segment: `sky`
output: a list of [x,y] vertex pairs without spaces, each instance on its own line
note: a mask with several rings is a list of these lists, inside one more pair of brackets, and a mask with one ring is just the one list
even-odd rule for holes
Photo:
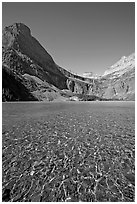
[[36,38],[51,56],[58,65],[77,74],[81,75],[85,72],[92,72],[95,74],[102,75],[105,71],[108,68],[118,61],[123,56],[127,56],[135,52],[135,6],[133,2],[61,2],[2,2],[2,27],[8,26],[14,23],[25,23],[31,30],[32,35]]

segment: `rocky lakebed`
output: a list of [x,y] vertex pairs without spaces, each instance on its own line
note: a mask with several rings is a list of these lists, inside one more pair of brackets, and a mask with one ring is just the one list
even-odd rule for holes
[[3,113],[2,120],[3,125],[2,132],[2,202],[46,202],[50,201],[55,202],[108,202],[131,202],[135,201],[135,102],[119,102],[72,102],[28,103],[3,103],[2,108]]

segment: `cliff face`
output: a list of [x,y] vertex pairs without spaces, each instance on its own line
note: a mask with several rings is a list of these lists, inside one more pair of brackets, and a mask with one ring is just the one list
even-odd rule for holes
[[[88,95],[92,95],[103,98],[110,99],[115,99],[134,100],[135,89],[134,85],[135,75],[135,55],[133,54],[128,57],[124,57],[114,65],[109,68],[104,74],[103,76],[97,77],[92,77],[88,78],[76,75],[66,70],[55,64],[52,58],[48,53],[32,35],[30,29],[25,25],[21,23],[17,23],[5,28],[3,31],[2,41],[3,51],[2,57],[3,63],[3,85],[3,101],[12,100],[54,100],[55,98],[60,96],[61,90],[66,90],[70,91],[73,95],[78,94]],[[21,91],[23,94],[19,95]]]
[[80,81],[72,79],[69,79],[68,88],[72,91],[76,93],[80,93],[90,95],[94,95],[103,98],[109,99],[128,100],[135,100],[135,54],[133,54],[126,58],[126,57],[123,58],[105,72],[104,75],[98,78],[96,77],[91,79],[91,77],[89,80],[85,79],[85,82]]
[[135,67],[133,67],[130,69],[129,67],[125,67],[125,70],[121,71],[123,72],[122,75],[120,70],[119,74],[117,71],[117,76],[115,72],[108,75],[101,79],[103,79],[105,78],[107,83],[106,86],[107,87],[104,94],[104,97],[108,98],[108,97],[120,99],[125,100],[135,100]]
[[20,23],[16,23],[11,26],[7,27],[3,30],[2,42],[3,50],[3,64],[6,64],[13,71],[19,74],[25,74],[25,73],[29,74],[33,76],[37,76],[44,81],[44,80],[48,82],[49,83],[53,84],[61,89],[65,87],[66,82],[66,78],[59,70],[52,58],[40,44],[31,34],[30,29],[25,25]]

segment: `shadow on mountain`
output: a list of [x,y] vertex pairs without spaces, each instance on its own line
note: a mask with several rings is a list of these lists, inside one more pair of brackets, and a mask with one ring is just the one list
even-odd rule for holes
[[37,101],[37,100],[29,91],[23,84],[23,81],[21,77],[16,74],[16,75],[8,68],[5,66],[3,66],[2,69],[2,99],[3,103],[5,101]]

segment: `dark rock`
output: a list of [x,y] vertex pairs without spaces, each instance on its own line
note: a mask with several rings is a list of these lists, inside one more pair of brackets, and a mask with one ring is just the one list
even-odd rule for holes
[[2,201],[4,202],[8,202],[10,199],[10,192],[11,190],[9,189],[5,189],[3,194],[2,197]]
[[17,75],[13,73],[10,69],[4,66],[2,68],[2,100],[5,101],[35,101],[38,99],[34,97],[25,86],[23,83],[23,81],[22,76]]

